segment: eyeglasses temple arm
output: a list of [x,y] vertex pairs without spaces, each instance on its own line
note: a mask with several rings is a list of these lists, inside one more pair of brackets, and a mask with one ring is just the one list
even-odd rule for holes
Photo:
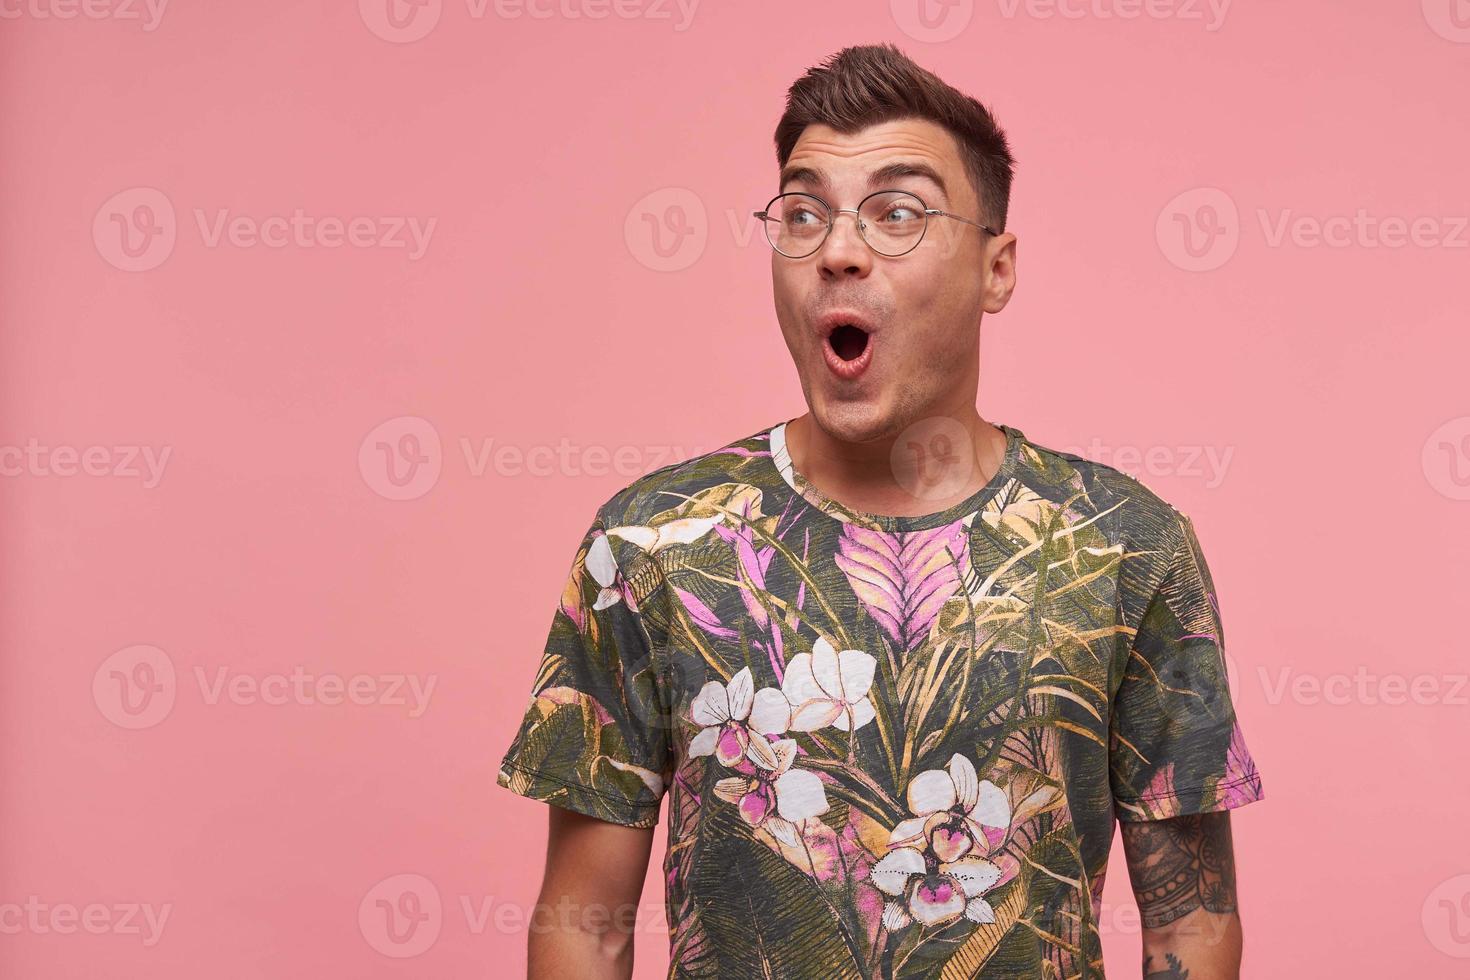
[[993,236],[998,236],[1000,233],[989,226],[957,214],[938,209],[925,209],[925,213],[942,215],[960,220],[975,226],[985,231]]

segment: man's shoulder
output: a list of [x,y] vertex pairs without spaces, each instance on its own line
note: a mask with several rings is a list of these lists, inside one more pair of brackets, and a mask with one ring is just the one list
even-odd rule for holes
[[1020,481],[1040,496],[1064,508],[1072,521],[1093,521],[1117,533],[1135,547],[1164,550],[1167,556],[1179,542],[1183,526],[1189,519],[1182,511],[1138,477],[1116,467],[1064,449],[1057,449],[1023,437],[1017,476]]
[[690,501],[708,497],[708,491],[727,485],[760,487],[769,483],[771,472],[769,434],[772,426],[767,426],[728,441],[716,448],[667,463],[640,476],[623,486],[598,507],[598,516],[605,526],[650,525],[669,512],[694,506]]

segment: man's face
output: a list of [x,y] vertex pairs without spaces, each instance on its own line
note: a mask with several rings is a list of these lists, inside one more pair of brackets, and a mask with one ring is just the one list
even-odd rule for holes
[[[924,417],[973,410],[978,374],[978,331],[982,313],[1000,311],[1014,286],[1014,235],[992,236],[973,225],[942,216],[930,216],[922,242],[909,253],[891,258],[872,251],[859,234],[855,214],[838,214],[831,232],[816,253],[796,260],[772,251],[773,290],[778,320],[797,369],[804,396],[818,424],[835,438],[856,442],[892,437]],[[928,120],[906,119],[874,125],[850,136],[821,124],[809,125],[802,133],[782,173],[788,176],[779,190],[813,193],[833,208],[854,208],[873,191],[892,189],[914,193],[926,205],[987,224],[952,135]],[[902,163],[934,174],[880,175],[878,170]],[[855,321],[861,329],[835,325]]]

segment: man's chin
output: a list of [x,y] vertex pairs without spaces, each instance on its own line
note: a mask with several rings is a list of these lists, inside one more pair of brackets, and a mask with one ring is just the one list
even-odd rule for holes
[[810,407],[813,420],[830,438],[849,443],[862,443],[890,436],[894,420],[887,400],[877,396],[860,398],[818,397]]

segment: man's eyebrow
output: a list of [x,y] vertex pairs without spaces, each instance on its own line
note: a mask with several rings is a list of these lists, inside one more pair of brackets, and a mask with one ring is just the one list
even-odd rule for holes
[[876,190],[903,178],[913,178],[926,179],[936,186],[942,195],[947,196],[947,187],[941,175],[930,165],[920,162],[904,162],[900,161],[885,165],[870,175],[870,183]]
[[[898,161],[884,165],[870,174],[868,183],[871,189],[881,189],[903,178],[915,178],[928,180],[938,188],[941,194],[947,197],[947,187],[941,175],[927,163]],[[826,174],[818,168],[802,165],[784,167],[780,173],[779,189],[784,191],[789,183],[799,181],[819,188],[827,186]]]
[[826,187],[826,176],[821,170],[807,166],[795,165],[788,165],[782,169],[779,178],[778,190],[784,191],[788,184],[798,181],[818,187]]

